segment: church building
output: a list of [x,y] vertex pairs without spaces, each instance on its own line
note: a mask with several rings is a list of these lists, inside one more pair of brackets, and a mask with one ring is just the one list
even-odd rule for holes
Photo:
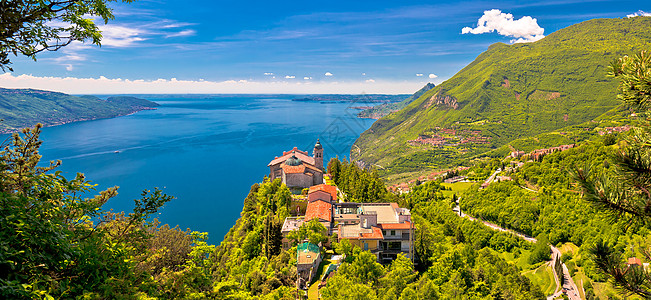
[[281,178],[284,184],[291,188],[306,188],[323,183],[323,148],[318,139],[313,150],[313,156],[309,156],[308,152],[299,150],[295,147],[289,151],[285,151],[281,157],[277,157],[268,164],[270,171],[270,179],[273,180],[277,178]]

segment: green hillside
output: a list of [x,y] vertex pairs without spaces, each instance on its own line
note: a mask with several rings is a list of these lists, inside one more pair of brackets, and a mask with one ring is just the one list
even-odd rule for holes
[[110,97],[106,100],[93,96],[74,96],[62,93],[30,89],[0,89],[0,133],[6,133],[15,131],[21,128],[32,126],[39,122],[47,126],[58,125],[78,121],[90,120],[120,116],[136,112],[145,109],[152,109],[159,106],[157,103],[142,99],[124,96]]
[[394,103],[386,103],[361,111],[357,116],[361,118],[369,118],[378,119],[385,116],[389,114],[400,110],[408,105],[428,91],[436,86],[432,83],[427,83],[425,86],[409,97],[400,102]]
[[494,44],[453,77],[431,90],[403,109],[379,120],[357,140],[351,151],[351,157],[377,167],[386,175],[447,167],[507,145],[512,141],[584,123],[593,120],[616,106],[616,81],[606,77],[607,67],[613,59],[651,48],[651,18],[638,17],[625,19],[594,19],[562,29],[534,43],[508,45],[501,43]]

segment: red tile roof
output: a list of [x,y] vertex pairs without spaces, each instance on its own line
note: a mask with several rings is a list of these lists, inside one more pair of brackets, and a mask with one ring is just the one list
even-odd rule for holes
[[361,233],[359,239],[380,239],[378,240],[384,239],[384,237],[382,233],[382,230],[378,227],[374,227],[373,225],[372,230],[374,230],[370,233]]
[[318,200],[313,202],[308,203],[305,216],[305,222],[309,221],[315,218],[321,220],[330,222],[332,219],[332,205],[326,201]]
[[637,265],[642,266],[642,263],[640,259],[636,257],[632,257],[628,259],[628,265]]
[[297,173],[304,173],[305,169],[305,165],[303,164],[302,164],[298,166],[290,166],[283,164],[281,167],[284,173],[288,174]]
[[293,154],[294,155],[302,161],[308,164],[313,166],[315,162],[313,157],[309,156],[306,152],[299,150],[295,147],[293,147],[295,148],[289,151],[283,152],[283,156],[279,157],[277,157],[268,164],[268,166],[270,166],[278,164],[283,162],[290,158]]
[[314,165],[306,164],[304,162],[304,164],[306,167],[307,168],[311,169],[315,171],[321,172],[322,173],[323,171],[313,166]]
[[382,229],[387,230],[397,230],[395,229],[402,230],[406,230],[410,229],[410,224],[412,224],[408,221],[403,222],[405,223],[384,223],[379,225]]
[[333,186],[325,184],[318,184],[320,185],[313,186],[309,188],[309,190],[308,194],[317,191],[322,191],[326,192],[330,194],[332,198],[332,201],[336,201],[337,197],[337,190],[335,186]]
[[295,147],[291,150],[289,151],[285,151],[284,150],[283,155],[285,155],[296,152],[299,153],[306,155],[310,156],[309,155],[308,152],[297,149],[297,147]]

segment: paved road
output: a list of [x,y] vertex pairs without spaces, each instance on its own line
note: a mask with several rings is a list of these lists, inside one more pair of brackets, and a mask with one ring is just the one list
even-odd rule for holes
[[[562,291],[568,296],[570,300],[581,300],[580,294],[578,288],[574,282],[565,264],[563,262],[562,266],[563,270],[563,276],[564,278]],[[552,246],[552,254],[554,258],[560,259],[561,253],[557,248]]]
[[[548,300],[551,300],[561,296],[563,293],[567,295],[570,300],[581,300],[581,298],[577,288],[565,264],[562,263],[564,279],[562,289],[558,290],[554,294],[547,297]],[[538,241],[534,238],[529,236],[509,229],[503,228],[497,225],[468,215],[460,211],[460,207],[457,202],[457,206],[453,209],[459,216],[473,221],[477,220],[481,222],[492,229],[497,231],[508,232],[520,237],[529,242],[534,243]],[[552,245],[551,247],[552,251],[552,261],[547,263],[554,267],[556,257],[560,260],[561,254],[560,250]],[[555,280],[558,286],[559,280],[554,272]]]
[[501,168],[498,168],[487,180],[483,183],[487,186],[494,181],[496,176],[502,171]]

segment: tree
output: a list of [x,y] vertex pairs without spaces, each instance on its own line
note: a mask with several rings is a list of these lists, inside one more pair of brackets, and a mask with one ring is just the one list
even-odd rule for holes
[[60,162],[53,162],[47,167],[38,167],[41,156],[38,151],[41,144],[39,137],[41,124],[32,129],[23,129],[23,136],[14,134],[9,144],[0,151],[0,299],[69,298],[85,297],[90,298],[121,298],[137,294],[140,286],[150,284],[151,280],[146,261],[147,255],[141,256],[148,247],[148,235],[145,227],[147,219],[172,197],[162,194],[160,190],[144,191],[141,199],[135,200],[135,208],[131,214],[106,212],[101,209],[102,205],[117,194],[117,187],[109,188],[93,198],[83,198],[85,194],[95,188],[81,173],[71,180],[63,177],[60,172],[50,173]]
[[533,265],[539,262],[546,261],[550,259],[550,255],[551,251],[549,245],[548,238],[543,234],[538,236],[532,252],[529,258],[529,263]]
[[400,252],[392,263],[386,275],[380,279],[381,293],[383,299],[398,299],[405,288],[416,278],[417,274],[414,270],[413,263]]
[[[0,4],[0,69],[14,71],[8,66],[12,63],[9,58],[10,53],[16,56],[19,54],[27,56],[35,60],[37,53],[44,51],[55,51],[70,44],[74,41],[83,41],[90,40],[94,44],[100,45],[102,36],[98,27],[90,17],[100,17],[105,24],[113,18],[112,9],[108,7],[108,3],[119,1],[116,0],[2,0]],[[118,0],[128,4],[134,0]]]
[[376,285],[379,279],[384,275],[385,271],[381,264],[377,263],[377,256],[368,251],[364,251],[355,256],[355,258],[351,264],[342,264],[339,271],[341,273],[355,279],[356,282],[360,282],[364,284],[371,284],[372,286]]
[[309,221],[304,223],[296,230],[289,232],[287,238],[292,241],[292,246],[302,242],[307,239],[311,243],[315,244],[322,243],[327,241],[327,230],[317,219],[313,219]]
[[337,273],[334,277],[328,280],[327,286],[320,291],[322,298],[328,300],[346,300],[350,299],[365,300],[373,300],[378,299],[375,291],[372,287],[354,280],[347,276],[341,275]]
[[[609,213],[612,218],[612,222],[622,222],[628,228],[636,224],[648,224],[651,218],[651,127],[647,119],[640,122],[641,126],[634,129],[633,133],[626,141],[626,146],[621,148],[614,158],[614,170],[606,174],[593,174],[591,165],[575,171],[575,177],[582,188],[585,199],[600,209]],[[625,56],[611,63],[609,75],[620,79],[618,98],[632,107],[641,111],[640,115],[648,117],[648,110],[651,106],[651,57],[649,52],[644,51],[632,57]],[[636,294],[646,298],[651,298],[651,274],[642,268],[635,268],[625,264],[621,254],[605,242],[597,242],[591,250],[596,264],[617,286],[632,294]],[[651,260],[651,248],[645,251],[647,260]]]

